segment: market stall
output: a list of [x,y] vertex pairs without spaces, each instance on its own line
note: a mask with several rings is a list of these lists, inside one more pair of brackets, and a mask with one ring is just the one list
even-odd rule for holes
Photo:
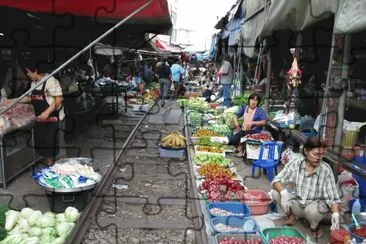
[[[231,115],[235,109],[231,108],[227,111],[217,103],[214,107],[202,98],[192,98],[185,100],[181,100],[185,107],[185,124],[188,142],[187,147],[187,155],[195,182],[194,193],[201,211],[205,227],[204,230],[208,243],[270,243],[282,243],[287,240],[293,243],[305,243],[308,238],[295,228],[268,228],[261,217],[271,212],[272,198],[268,193],[258,189],[248,189],[245,181],[238,171],[232,160],[227,156],[227,152],[232,152],[232,148],[227,145],[228,140],[226,136],[232,134]],[[274,139],[261,134],[255,134],[245,138],[252,142],[261,143]],[[249,154],[249,158],[258,159],[258,155]],[[269,151],[263,153],[268,157]],[[276,157],[279,158],[279,150]]]
[[[8,182],[13,179],[25,170],[34,164],[36,158],[36,154],[33,145],[33,132],[32,128],[36,118],[33,109],[32,105],[22,104],[18,104],[0,116],[0,181],[3,187],[6,188]],[[0,110],[7,106],[5,105],[0,105]]]

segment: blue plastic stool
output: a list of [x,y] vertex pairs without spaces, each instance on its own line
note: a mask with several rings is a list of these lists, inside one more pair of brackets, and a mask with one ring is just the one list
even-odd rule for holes
[[[261,146],[258,160],[253,161],[252,168],[252,177],[254,177],[256,167],[260,169],[259,173],[259,177],[261,173],[261,169],[266,170],[268,179],[270,181],[272,181],[277,173],[277,166],[280,160],[282,149],[282,142],[263,142]],[[267,159],[263,159],[263,156],[265,148],[268,148],[268,155]],[[278,155],[278,159],[275,159],[275,152],[277,148]]]

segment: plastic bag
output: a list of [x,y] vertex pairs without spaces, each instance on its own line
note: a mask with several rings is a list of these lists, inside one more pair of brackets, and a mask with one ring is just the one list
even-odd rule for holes
[[341,202],[340,207],[341,213],[343,213],[349,210],[348,203],[351,200],[359,197],[359,186],[357,182],[353,177],[351,172],[345,171],[343,171],[338,177],[337,185],[340,198],[341,198]]

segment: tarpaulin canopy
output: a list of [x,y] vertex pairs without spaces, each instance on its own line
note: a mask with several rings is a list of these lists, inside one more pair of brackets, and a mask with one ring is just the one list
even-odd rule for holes
[[261,37],[271,36],[275,31],[280,30],[284,30],[301,31],[310,26],[326,18],[328,18],[334,14],[336,10],[338,0],[272,0],[266,17],[266,20],[260,33]]
[[334,33],[354,33],[366,30],[366,17],[365,13],[366,9],[366,0],[340,0],[340,3],[337,15],[336,14]]
[[[36,46],[49,47],[53,46],[62,47],[76,47],[81,48],[113,26],[115,24],[146,3],[148,0],[80,0],[76,1],[66,0],[39,0],[35,1],[23,0],[0,0],[0,31],[5,34],[5,45],[13,45],[15,37],[19,32],[25,32],[27,36],[27,46]],[[113,33],[103,40],[104,43],[126,47],[141,48],[147,44],[143,37],[145,33],[168,34],[172,25],[168,7],[167,0],[154,0],[151,4],[131,18]]]
[[242,34],[242,50],[246,56],[253,58],[257,55],[256,52],[256,45],[258,37],[262,30],[266,17],[265,12],[266,0],[247,0],[243,2],[242,6],[245,12],[244,24],[242,27],[241,36]]
[[182,48],[179,47],[168,43],[157,38],[155,38],[153,42],[153,45],[160,51],[165,52],[176,53],[180,53],[182,52]]
[[[105,19],[109,22],[117,22],[121,19],[127,16],[147,2],[147,0],[91,0],[93,1],[87,0],[38,0],[34,1],[24,0],[1,0],[0,5],[3,6],[20,9],[31,12],[40,13],[50,13],[56,15],[70,14],[76,16],[94,17],[98,19]],[[151,4],[133,17],[130,23],[144,23],[144,21],[148,20],[150,21],[144,24],[148,25],[152,22],[159,22],[169,28],[171,24],[167,2],[166,0],[154,0]]]

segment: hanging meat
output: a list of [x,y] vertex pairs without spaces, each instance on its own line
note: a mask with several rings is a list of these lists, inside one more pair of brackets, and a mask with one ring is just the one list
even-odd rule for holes
[[301,84],[301,80],[302,72],[299,67],[298,64],[297,58],[295,56],[291,67],[291,68],[287,73],[289,76],[289,85],[294,87],[298,87],[299,84]]

